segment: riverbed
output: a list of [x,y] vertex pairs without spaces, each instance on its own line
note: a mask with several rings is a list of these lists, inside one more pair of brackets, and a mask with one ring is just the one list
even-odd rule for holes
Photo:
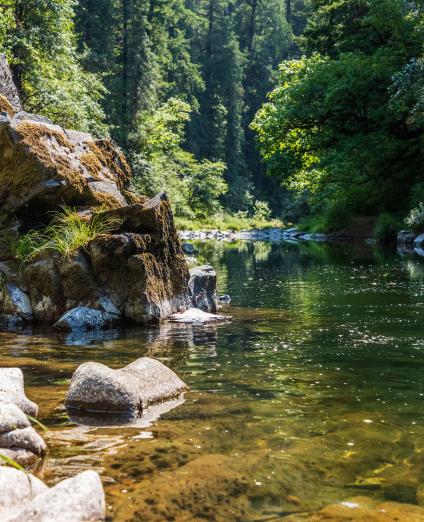
[[[231,323],[209,326],[164,325],[95,334],[60,336],[49,331],[0,333],[1,366],[19,366],[24,371],[27,395],[40,405],[40,421],[50,429],[44,434],[50,453],[37,472],[49,485],[85,469],[99,470],[106,490],[108,518],[114,521],[212,520],[221,521],[277,521],[292,513],[311,511],[359,494],[379,501],[422,502],[424,486],[424,261],[416,257],[381,251],[376,246],[363,244],[336,245],[311,243],[213,242],[196,243],[201,256],[216,268],[220,293],[232,296],[231,305],[223,309],[234,317]],[[173,369],[191,387],[183,402],[171,404],[168,412],[154,411],[133,426],[92,426],[89,419],[69,419],[62,405],[73,370],[81,363],[91,359],[118,368],[144,355],[157,358]]]

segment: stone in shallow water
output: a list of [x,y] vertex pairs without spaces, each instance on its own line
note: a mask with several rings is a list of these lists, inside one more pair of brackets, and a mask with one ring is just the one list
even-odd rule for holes
[[218,315],[206,312],[196,308],[190,308],[184,312],[171,315],[169,319],[174,322],[183,323],[202,324],[221,321],[225,321],[230,319],[230,316]]
[[65,404],[67,408],[95,412],[119,412],[134,415],[140,414],[151,405],[180,397],[187,388],[183,381],[171,370],[158,361],[150,358],[144,357],[137,360],[123,368],[114,370],[102,364],[92,362],[84,363],[78,367],[73,376]]
[[36,416],[38,412],[38,408],[36,404],[31,401],[26,397],[24,389],[24,379],[22,371],[18,368],[0,368],[0,403],[11,403],[17,405],[23,412],[32,416]]
[[105,520],[105,498],[102,484],[98,473],[88,470],[61,482],[52,488],[44,491],[28,503],[18,512],[12,516],[5,519],[5,522],[97,522]]
[[99,310],[81,306],[73,309],[67,312],[54,324],[54,328],[58,330],[70,332],[71,331],[84,331],[95,330],[104,328],[108,321],[106,314]]
[[188,285],[191,298],[195,307],[207,312],[214,313],[219,309],[218,297],[216,289],[217,277],[215,270],[210,265],[204,265],[190,269],[190,277]]
[[14,404],[6,403],[0,403],[0,434],[11,431],[16,429],[20,429],[29,427],[30,423],[26,415],[22,411],[19,407]]
[[47,448],[45,442],[32,426],[21,429],[15,429],[15,430],[0,434],[0,448],[19,448],[27,450],[41,457],[45,454]]
[[0,467],[0,520],[7,520],[11,515],[38,495],[48,490],[48,487],[37,478],[32,475],[10,467]]

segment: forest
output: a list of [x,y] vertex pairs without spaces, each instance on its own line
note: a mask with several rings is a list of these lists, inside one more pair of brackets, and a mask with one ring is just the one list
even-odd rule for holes
[[129,157],[138,191],[152,196],[163,189],[170,195],[176,217],[196,221],[223,211],[236,216],[274,217],[299,223],[315,231],[329,231],[340,228],[356,215],[379,216],[377,224],[382,236],[401,227],[405,219],[411,227],[420,228],[424,223],[423,131],[424,115],[423,5],[422,1],[388,0],[4,0],[0,6],[0,49],[7,55],[25,110],[44,114],[63,126],[111,136]]

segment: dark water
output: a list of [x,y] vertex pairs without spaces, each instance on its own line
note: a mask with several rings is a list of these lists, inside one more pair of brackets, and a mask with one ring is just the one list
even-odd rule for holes
[[[109,332],[101,336],[60,338],[51,334],[1,334],[0,352],[3,366],[19,366],[24,370],[28,395],[41,405],[41,420],[51,429],[45,436],[51,453],[38,471],[50,484],[86,468],[98,469],[105,483],[110,520],[187,520],[248,521],[282,520],[289,513],[311,511],[352,496],[364,495],[375,499],[414,503],[420,500],[424,475],[424,264],[419,258],[381,252],[365,245],[328,246],[323,244],[211,243],[200,244],[201,253],[218,271],[220,292],[230,294],[232,323],[215,327],[187,327],[166,325],[142,329]],[[176,371],[191,388],[184,402],[155,420],[154,412],[136,426],[92,428],[70,422],[62,405],[71,374],[78,364],[91,359],[117,368],[145,354],[159,359]]]

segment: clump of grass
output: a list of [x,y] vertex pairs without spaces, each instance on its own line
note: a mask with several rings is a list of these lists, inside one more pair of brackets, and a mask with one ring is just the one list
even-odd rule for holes
[[11,251],[14,258],[20,263],[27,263],[33,261],[41,252],[50,251],[58,252],[63,258],[68,258],[81,248],[85,248],[89,242],[102,234],[108,233],[114,228],[114,224],[112,220],[97,213],[93,215],[90,219],[85,219],[74,210],[68,207],[63,207],[61,212],[55,213],[51,224],[43,229],[31,231],[13,240],[11,244]]

